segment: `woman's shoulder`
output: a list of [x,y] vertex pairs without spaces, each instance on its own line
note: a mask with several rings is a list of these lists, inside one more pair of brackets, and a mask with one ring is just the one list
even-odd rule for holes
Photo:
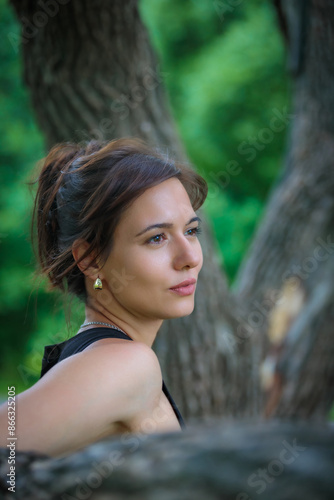
[[53,382],[50,384],[59,388],[66,387],[66,391],[70,391],[74,399],[83,398],[88,402],[99,401],[103,402],[103,411],[108,421],[130,423],[140,414],[152,411],[157,405],[162,393],[162,377],[160,365],[156,355],[152,349],[143,343],[135,341],[131,342],[119,339],[102,339],[90,345],[83,351],[72,356],[60,362],[49,372]]
[[[21,449],[35,449],[52,454],[78,448],[100,438],[114,433],[116,424],[131,430],[135,421],[152,413],[159,402],[162,390],[162,378],[159,363],[155,354],[150,347],[140,342],[111,339],[106,339],[86,349],[63,360],[50,369],[34,386],[19,395],[20,415],[20,437]],[[38,407],[39,412],[37,417],[35,412]],[[51,436],[49,429],[54,429]]]
[[72,355],[58,363],[43,377],[46,381],[48,378],[59,382],[63,378],[69,378],[79,382],[84,380],[93,382],[96,379],[103,380],[103,389],[110,390],[110,385],[117,385],[120,387],[131,380],[131,386],[135,391],[139,384],[147,384],[147,379],[151,380],[161,388],[162,384],[162,377],[159,362],[156,355],[152,349],[144,343],[135,341],[130,342],[126,340],[120,339],[105,338],[97,341],[91,344],[81,352]]

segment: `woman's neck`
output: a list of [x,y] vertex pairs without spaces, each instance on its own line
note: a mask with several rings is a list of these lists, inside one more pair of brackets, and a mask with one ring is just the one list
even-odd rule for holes
[[90,303],[85,306],[85,319],[84,323],[93,322],[98,322],[107,323],[115,326],[119,328],[132,338],[134,340],[144,343],[151,348],[156,337],[157,333],[163,322],[164,321],[159,319],[155,320],[144,319],[133,317],[129,314],[119,312],[118,314],[109,310],[98,303],[93,304],[91,300]]

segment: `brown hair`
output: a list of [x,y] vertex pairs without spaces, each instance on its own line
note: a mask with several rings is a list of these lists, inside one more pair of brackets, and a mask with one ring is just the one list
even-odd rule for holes
[[77,266],[72,254],[72,246],[75,240],[84,240],[90,244],[80,261],[92,253],[103,260],[107,258],[112,246],[114,231],[124,210],[147,189],[173,177],[178,178],[188,193],[192,205],[195,211],[203,204],[207,194],[207,184],[203,178],[187,166],[170,158],[157,149],[151,149],[142,140],[134,138],[123,138],[104,143],[93,141],[82,145],[66,143],[53,147],[45,159],[38,180],[38,188],[35,202],[33,222],[36,218],[37,232],[38,254],[42,272],[47,275],[53,287],[63,290],[67,289],[82,299],[86,299],[84,275]]

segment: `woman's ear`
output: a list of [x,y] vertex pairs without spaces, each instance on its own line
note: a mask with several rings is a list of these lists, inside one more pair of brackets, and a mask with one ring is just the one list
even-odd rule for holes
[[78,267],[82,273],[91,278],[96,280],[97,273],[99,268],[97,264],[93,255],[91,253],[82,259],[82,257],[87,251],[90,245],[84,240],[76,240],[72,246],[72,253],[73,257],[76,262]]

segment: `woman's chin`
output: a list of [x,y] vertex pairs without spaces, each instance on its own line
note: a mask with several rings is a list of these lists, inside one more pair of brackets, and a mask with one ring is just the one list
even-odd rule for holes
[[169,315],[165,317],[165,319],[169,319],[183,317],[190,315],[193,312],[194,308],[194,303],[193,301],[186,304],[181,304],[177,307],[171,308],[168,314]]

